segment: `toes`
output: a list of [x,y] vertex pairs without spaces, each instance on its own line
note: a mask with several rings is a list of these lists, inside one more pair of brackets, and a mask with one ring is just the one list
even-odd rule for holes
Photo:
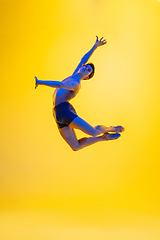
[[113,140],[118,139],[121,135],[122,134],[116,133],[112,134],[106,133],[104,135],[107,141],[108,140]]
[[115,126],[116,132],[123,132],[124,130],[125,129],[121,126],[117,126],[116,128]]

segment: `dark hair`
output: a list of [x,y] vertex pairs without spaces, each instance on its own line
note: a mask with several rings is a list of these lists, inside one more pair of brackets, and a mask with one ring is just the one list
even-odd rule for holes
[[[88,77],[89,79],[93,77],[95,72],[95,67],[93,63],[88,63],[84,65],[90,65],[91,66],[93,71],[92,71]],[[87,78],[86,80],[88,80]]]

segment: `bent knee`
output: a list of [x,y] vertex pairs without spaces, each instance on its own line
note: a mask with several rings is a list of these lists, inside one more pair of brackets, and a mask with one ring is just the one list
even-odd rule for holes
[[78,148],[72,148],[73,151],[78,151],[80,149]]
[[81,149],[81,147],[71,147],[73,151],[77,151]]
[[81,145],[79,144],[75,144],[77,145],[72,146],[74,145],[71,146],[70,144],[70,148],[71,147],[73,151],[77,151],[81,149]]
[[86,138],[81,138],[83,139],[79,139],[76,144],[72,145],[69,146],[71,147],[73,151],[77,151],[83,148],[84,147],[83,144],[83,140]]

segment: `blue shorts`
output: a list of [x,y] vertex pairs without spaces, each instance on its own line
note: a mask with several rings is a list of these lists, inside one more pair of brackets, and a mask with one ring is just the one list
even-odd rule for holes
[[68,102],[63,102],[59,104],[53,108],[53,115],[57,124],[58,128],[62,128],[68,126],[69,126],[70,123],[78,116],[75,110],[72,105]]

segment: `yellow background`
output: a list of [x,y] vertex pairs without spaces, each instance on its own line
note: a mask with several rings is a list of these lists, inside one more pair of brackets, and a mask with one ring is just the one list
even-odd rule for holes
[[[78,1],[72,0],[50,1],[27,0],[21,1],[1,0],[0,16],[1,24],[0,28],[1,68],[0,75],[1,79],[0,92],[1,117],[0,122],[1,127],[0,162],[0,239],[5,240],[19,239],[92,240],[115,240],[160,239],[160,156],[159,152],[160,136],[160,41],[160,2],[156,0],[84,0]],[[72,103],[80,116],[92,125],[102,124],[107,126],[114,125],[123,125],[126,130],[117,141],[101,142],[74,153],[60,136],[52,115],[52,94],[54,89],[42,86],[34,90],[34,76],[44,80],[62,80],[73,73],[81,58],[93,45],[96,39],[96,35],[107,38],[107,45],[101,47],[96,50],[90,60],[96,67],[96,72],[93,79],[82,83],[82,89]],[[84,137],[83,133],[77,132],[78,137]]]

